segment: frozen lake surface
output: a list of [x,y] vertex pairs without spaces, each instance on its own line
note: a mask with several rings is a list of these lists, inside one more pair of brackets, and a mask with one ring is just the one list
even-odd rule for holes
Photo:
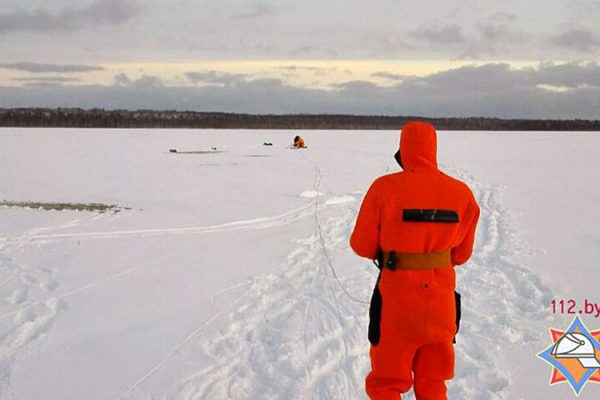
[[[353,255],[347,243],[362,196],[374,177],[399,170],[393,159],[399,132],[335,131],[304,132],[282,131],[20,129],[0,128],[0,201],[20,202],[117,205],[117,210],[37,209],[0,205],[0,399],[365,399],[363,380],[369,368],[367,332],[368,302],[377,271],[372,264]],[[572,316],[552,315],[552,299],[590,300],[599,303],[597,268],[600,257],[600,166],[598,133],[508,132],[439,132],[439,168],[472,186],[482,210],[473,260],[458,269],[458,289],[463,295],[463,318],[457,344],[457,377],[449,383],[449,399],[548,399],[574,396],[566,384],[548,387],[551,369],[535,356],[549,345],[549,327],[566,328]],[[298,132],[307,140],[307,150],[289,150],[288,145]],[[597,399],[600,385],[589,384],[580,399]],[[588,328],[600,330],[600,319],[584,316]],[[194,153],[174,154],[169,149]]]

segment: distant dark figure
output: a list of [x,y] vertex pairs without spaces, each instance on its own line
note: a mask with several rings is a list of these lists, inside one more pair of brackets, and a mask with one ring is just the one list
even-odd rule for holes
[[307,147],[303,138],[299,136],[295,136],[293,144],[294,149],[295,148],[307,148]]

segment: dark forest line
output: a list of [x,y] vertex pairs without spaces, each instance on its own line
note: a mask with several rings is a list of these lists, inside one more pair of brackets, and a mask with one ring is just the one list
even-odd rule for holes
[[138,111],[94,109],[87,110],[76,108],[13,108],[0,110],[0,127],[53,127],[76,128],[190,128],[201,129],[205,128],[226,129],[350,129],[373,130],[397,130],[408,120],[423,120],[434,124],[438,130],[504,130],[527,131],[600,131],[600,121],[575,119],[567,120],[513,119],[478,117],[450,118],[435,118],[416,116],[338,115],[340,114],[308,114],[260,115],[233,113],[212,112],[136,110]]

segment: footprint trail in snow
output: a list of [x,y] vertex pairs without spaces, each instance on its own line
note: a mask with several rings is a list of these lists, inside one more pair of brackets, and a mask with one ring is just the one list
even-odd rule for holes
[[[182,399],[366,399],[363,381],[369,369],[367,332],[368,318],[368,305],[348,298],[336,281],[328,262],[332,262],[344,288],[356,298],[368,301],[378,272],[372,264],[353,255],[347,243],[361,199],[358,195],[329,196],[319,192],[304,192],[303,197],[314,198],[318,208],[315,213],[315,227],[320,227],[309,237],[297,241],[297,245],[279,269],[281,273],[273,273],[254,279],[246,289],[243,301],[228,315],[225,328],[214,338],[199,343],[199,357],[209,357],[211,366],[191,375],[164,397]],[[552,297],[550,290],[533,271],[513,260],[518,244],[510,224],[510,216],[498,205],[499,188],[476,183],[465,171],[446,168],[447,172],[471,185],[482,210],[473,258],[463,267],[457,267],[458,289],[463,295],[463,317],[456,347],[457,366],[455,379],[449,383],[449,399],[506,399],[511,377],[502,347],[518,343],[532,344],[532,348],[542,348],[545,316],[543,307]],[[330,205],[327,218],[321,215],[320,205]],[[405,398],[415,399],[410,392]],[[317,171],[317,187],[321,178]]]
[[[293,398],[302,399],[317,398],[340,399],[360,398],[362,391],[362,379],[368,368],[368,346],[365,341],[363,328],[367,323],[368,305],[354,302],[346,298],[333,278],[316,231],[312,237],[297,241],[298,246],[288,257],[286,263],[281,266],[282,274],[271,274],[252,283],[247,290],[246,301],[229,315],[228,326],[215,340],[201,344],[202,351],[212,359],[211,367],[190,376],[176,392],[176,398],[195,399],[284,399]],[[330,254],[342,251],[347,246],[346,233],[351,227],[355,205],[346,197],[328,198],[340,206],[341,218],[329,218],[322,226],[322,234]],[[372,266],[354,263],[358,273],[351,278],[366,283],[342,281],[359,298],[369,299],[373,278]]]

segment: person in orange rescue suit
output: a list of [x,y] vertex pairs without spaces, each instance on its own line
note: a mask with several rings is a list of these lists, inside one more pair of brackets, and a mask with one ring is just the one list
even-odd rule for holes
[[299,136],[295,136],[293,144],[294,149],[295,148],[307,148],[307,147],[303,138]]
[[443,173],[437,166],[437,141],[435,128],[426,122],[410,122],[402,127],[399,150],[394,156],[404,171],[380,177],[373,182],[363,200],[350,241],[351,247],[359,256],[376,260],[380,271],[371,301],[369,331],[371,370],[366,379],[366,392],[372,400],[397,400],[414,385],[416,400],[436,400],[447,399],[445,381],[454,377],[454,340],[460,322],[460,296],[455,290],[455,266],[465,263],[471,256],[480,209],[470,189],[466,184]]

